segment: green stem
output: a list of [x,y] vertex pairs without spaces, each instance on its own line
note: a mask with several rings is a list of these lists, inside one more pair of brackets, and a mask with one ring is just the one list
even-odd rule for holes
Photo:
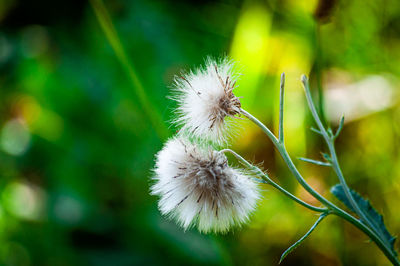
[[271,131],[261,122],[256,118],[246,111],[242,109],[241,113],[261,128],[261,129],[270,139],[281,155],[283,159],[287,165],[289,169],[295,177],[296,179],[305,189],[308,192],[313,196],[319,201],[327,206],[334,205],[332,204],[316,191],[306,182],[297,169],[294,164],[286,150],[284,143],[279,142],[279,141]]
[[[303,75],[302,80],[305,90],[306,97],[310,110],[315,121],[324,139],[327,144],[331,157],[331,164],[342,186],[346,196],[358,216],[367,223],[373,230],[374,226],[370,220],[364,212],[363,212],[354,199],[346,182],[340,167],[339,164],[334,145],[334,136],[330,135],[326,130],[321,121],[317,113],[311,94],[307,77]],[[380,232],[375,232],[382,237],[383,237]]]
[[379,248],[385,255],[393,265],[398,266],[400,266],[400,262],[397,258],[395,254],[391,251],[391,249],[387,247],[380,237],[376,235],[376,233],[366,225],[359,220],[354,217],[346,212],[338,208],[335,210],[333,210],[333,214],[334,214],[344,219],[349,222],[355,226],[363,232],[370,237],[370,238]]
[[279,264],[284,260],[286,256],[290,253],[298,246],[309,236],[322,220],[326,217],[331,213],[330,211],[326,211],[321,214],[318,219],[304,236],[303,236],[291,246],[282,254],[280,259]]
[[224,149],[219,152],[228,152],[235,156],[238,160],[251,170],[254,170],[259,177],[260,177],[264,180],[266,184],[270,184],[271,185],[278,190],[288,197],[292,199],[301,205],[311,210],[318,212],[326,212],[327,210],[326,208],[322,208],[311,205],[303,201],[292,194],[280,186],[276,183],[266,174],[260,169],[257,167],[251,164],[241,156],[234,151],[230,149]]
[[329,209],[336,215],[344,219],[352,224],[362,231],[374,241],[381,250],[391,262],[396,266],[400,266],[400,263],[397,258],[392,252],[390,248],[388,248],[379,236],[365,224],[326,199],[317,192],[310,186],[308,184],[301,175],[294,164],[286,150],[283,143],[280,143],[273,133],[261,122],[256,118],[249,113],[242,109],[241,113],[258,126],[270,139],[274,145],[278,150],[289,169],[295,177],[300,184],[313,196]]

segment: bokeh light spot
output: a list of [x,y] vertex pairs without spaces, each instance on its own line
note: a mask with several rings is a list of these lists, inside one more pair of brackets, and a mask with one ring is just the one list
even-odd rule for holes
[[1,132],[1,148],[6,152],[12,155],[16,156],[21,155],[25,153],[29,146],[31,137],[29,132],[22,120],[16,119],[12,119],[5,124]]
[[9,183],[3,192],[2,197],[4,203],[4,207],[13,215],[19,218],[30,220],[38,220],[42,219],[44,215],[45,205],[45,194],[43,190],[36,186],[27,183],[21,182],[13,182]]
[[83,208],[78,200],[72,197],[68,196],[61,196],[56,200],[54,208],[54,213],[57,219],[62,222],[70,224],[74,224],[82,220],[83,214]]

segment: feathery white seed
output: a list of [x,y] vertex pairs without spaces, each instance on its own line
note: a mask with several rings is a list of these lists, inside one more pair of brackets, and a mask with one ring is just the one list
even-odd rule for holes
[[228,165],[226,156],[220,152],[196,146],[189,141],[181,137],[176,137],[169,140],[164,147],[156,156],[155,177],[156,182],[151,188],[151,194],[160,196],[159,208],[162,213],[175,218],[184,229],[197,225],[199,231],[206,233],[212,231],[218,233],[228,231],[231,226],[241,224],[247,221],[250,213],[254,210],[257,200],[260,196],[257,184],[241,170],[233,168]]
[[234,95],[233,92],[239,73],[235,73],[233,62],[226,58],[223,59],[218,62],[208,58],[204,68],[200,68],[183,76],[176,77],[171,98],[178,102],[177,112],[177,116],[174,122],[178,125],[182,126],[181,132],[185,134],[189,134],[195,137],[211,141],[218,144],[223,144],[226,140],[226,134],[229,124],[225,119],[227,116],[234,117],[240,113],[241,104],[239,98]]

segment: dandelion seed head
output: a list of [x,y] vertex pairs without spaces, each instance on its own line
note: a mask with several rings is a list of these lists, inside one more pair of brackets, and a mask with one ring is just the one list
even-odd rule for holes
[[225,155],[217,151],[197,146],[182,137],[177,137],[168,141],[164,147],[156,156],[155,183],[151,188],[152,194],[160,196],[159,208],[162,213],[176,219],[181,226],[186,229],[192,226],[197,226],[200,231],[206,233],[211,231],[216,232],[226,232],[234,225],[239,225],[247,221],[250,213],[254,210],[259,194],[257,184],[243,171],[229,166]]
[[171,98],[178,102],[177,112],[177,116],[174,122],[182,127],[182,132],[188,133],[195,137],[205,139],[222,145],[226,140],[226,133],[230,127],[229,122],[224,118],[229,117],[235,117],[240,114],[241,106],[239,98],[234,95],[233,91],[239,74],[235,72],[233,62],[226,58],[216,61],[208,58],[204,67],[175,78],[174,93]]

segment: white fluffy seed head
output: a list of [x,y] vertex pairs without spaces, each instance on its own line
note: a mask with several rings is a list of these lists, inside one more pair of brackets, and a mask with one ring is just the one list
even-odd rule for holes
[[212,231],[216,233],[228,231],[234,224],[239,225],[247,221],[250,213],[254,210],[259,195],[259,191],[256,183],[242,171],[229,166],[225,155],[216,151],[196,146],[182,137],[176,137],[168,141],[164,147],[156,156],[155,177],[155,183],[151,188],[152,195],[160,195],[159,208],[162,213],[176,219],[181,226],[186,229],[192,226],[197,226],[200,231],[206,233]]
[[234,95],[233,92],[239,73],[235,72],[233,62],[226,58],[216,61],[208,58],[204,68],[200,68],[183,75],[176,77],[173,89],[174,93],[171,98],[178,102],[177,112],[177,116],[174,120],[175,124],[182,126],[181,132],[199,138],[219,144],[226,142],[226,133],[230,123],[224,119],[227,117],[234,117],[240,113],[241,104],[239,98]]

